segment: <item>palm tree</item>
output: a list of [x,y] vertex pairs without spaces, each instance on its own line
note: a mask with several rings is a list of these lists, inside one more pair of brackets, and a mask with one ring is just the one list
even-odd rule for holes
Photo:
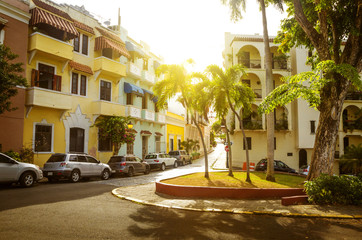
[[[261,9],[263,22],[263,34],[265,54],[266,76],[266,94],[268,95],[272,90],[272,60],[269,43],[269,38],[267,25],[267,21],[265,7],[265,0],[258,0]],[[267,153],[268,165],[267,169],[266,180],[275,182],[274,171],[274,117],[274,113],[272,112],[267,115]],[[240,7],[245,11],[245,0],[220,0],[224,4],[228,3],[229,6],[232,11],[231,15],[231,19],[236,21],[242,18]],[[282,4],[283,0],[270,0],[275,5],[281,10],[283,9]]]
[[188,154],[190,154],[190,150],[192,150],[193,140],[191,139],[186,139],[186,140],[181,142],[181,146],[183,146]]
[[207,148],[206,148],[201,127],[197,117],[198,113],[204,116],[208,114],[206,113],[208,102],[205,95],[201,85],[201,90],[199,85],[191,84],[191,80],[194,78],[203,78],[202,74],[198,75],[189,75],[183,65],[173,65],[162,65],[158,68],[156,73],[159,75],[162,74],[164,75],[164,79],[156,83],[153,89],[156,96],[158,96],[158,100],[157,105],[159,109],[164,109],[166,104],[168,100],[177,94],[181,93],[179,100],[184,106],[190,114],[191,120],[198,130],[203,146],[204,150],[205,166],[205,178],[209,178],[208,167],[208,163]]
[[[254,100],[254,94],[251,88],[245,85],[240,82],[240,77],[245,73],[244,68],[240,65],[236,65],[232,66],[224,72],[221,68],[216,65],[209,65],[206,71],[212,75],[214,86],[214,94],[217,98],[216,97],[214,101],[215,107],[219,112],[221,107],[229,107],[238,119],[242,133],[246,151],[247,176],[246,181],[251,182],[250,176],[248,143],[247,142],[245,133],[242,122],[242,118],[236,110],[241,107],[246,110],[250,110],[251,104]],[[230,142],[227,131],[228,146],[230,146]],[[225,111],[223,111],[221,116],[225,116]],[[220,105],[223,104],[224,106]]]

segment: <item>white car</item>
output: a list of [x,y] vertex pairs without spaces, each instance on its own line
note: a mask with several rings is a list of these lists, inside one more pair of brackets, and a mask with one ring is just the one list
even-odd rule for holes
[[303,165],[299,170],[299,174],[304,175],[308,175],[310,167],[309,165]]
[[21,186],[26,187],[31,187],[37,181],[43,178],[43,174],[39,166],[33,164],[27,163],[19,162],[4,154],[0,152],[0,183],[10,184],[19,182]]
[[167,166],[172,166],[175,168],[179,167],[178,166],[178,163],[177,159],[169,156],[168,154],[164,153],[154,153],[146,155],[145,160],[151,167],[152,168],[158,168],[162,170],[163,171],[165,170]]

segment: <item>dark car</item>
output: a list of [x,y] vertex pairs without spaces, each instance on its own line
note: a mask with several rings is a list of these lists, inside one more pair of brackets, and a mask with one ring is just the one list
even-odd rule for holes
[[150,171],[150,165],[146,162],[139,158],[135,156],[129,156],[112,156],[108,162],[108,165],[111,167],[113,176],[114,175],[126,174],[130,177],[131,177],[136,173],[141,173],[148,174]]
[[[283,162],[279,160],[274,160],[274,171],[277,171],[291,173],[296,173],[295,169],[291,168]],[[266,171],[267,169],[267,159],[261,159],[257,164],[255,170],[258,171]]]
[[186,151],[182,150],[173,150],[175,151],[170,151],[169,154],[172,157],[177,159],[178,163],[178,164],[183,166],[187,164],[187,163],[191,164],[192,162],[191,158],[187,153]]

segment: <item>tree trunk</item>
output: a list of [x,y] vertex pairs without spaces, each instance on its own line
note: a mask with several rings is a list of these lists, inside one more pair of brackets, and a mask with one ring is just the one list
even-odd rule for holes
[[203,136],[202,130],[201,129],[194,116],[193,115],[192,113],[191,115],[192,121],[193,121],[199,132],[199,133],[203,147],[204,151],[205,165],[205,173],[204,177],[207,178],[209,178],[208,163],[208,157],[207,150]]
[[[263,33],[264,45],[265,55],[266,77],[266,94],[268,95],[272,90],[273,83],[272,74],[272,61],[269,43],[269,37],[268,33],[266,13],[264,0],[260,0],[260,5],[262,13],[263,27]],[[267,169],[266,180],[275,182],[274,171],[274,114],[270,112],[267,116],[267,163],[268,161]]]
[[250,162],[249,157],[248,144],[246,138],[245,132],[243,126],[242,120],[240,116],[236,111],[234,107],[231,102],[230,97],[227,91],[227,97],[229,105],[232,111],[237,117],[240,124],[240,128],[242,132],[244,144],[245,144],[246,156],[247,174],[246,178],[246,182],[247,182],[251,183],[250,172],[250,166],[249,168]]
[[226,124],[225,123],[226,132],[227,142],[228,146],[227,144],[229,151],[227,152],[228,158],[228,167],[229,171],[228,175],[231,176],[235,176],[233,175],[232,164],[232,156],[231,152],[232,153],[230,141],[229,131]]
[[312,154],[310,169],[307,179],[309,181],[320,176],[322,174],[326,174],[333,175],[333,168],[335,149],[342,109],[345,97],[350,86],[350,82],[347,80],[337,76],[335,76],[336,82],[324,88],[321,94],[321,104],[319,109],[320,113],[318,127],[316,133],[314,147]]

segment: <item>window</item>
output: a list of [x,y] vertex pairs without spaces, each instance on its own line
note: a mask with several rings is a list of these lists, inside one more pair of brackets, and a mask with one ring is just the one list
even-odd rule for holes
[[142,98],[142,109],[148,109],[147,98],[148,94],[146,93],[145,93]]
[[156,113],[159,112],[158,105],[157,107],[157,102],[154,103],[154,108]]
[[181,146],[181,139],[178,138],[177,141],[178,149],[179,151],[182,147]]
[[99,161],[98,160],[90,156],[87,156],[88,162],[93,163],[97,163],[98,165]]
[[[72,86],[71,93],[74,94],[78,94],[84,96],[86,96],[87,82],[87,78],[86,76],[77,74],[78,73],[72,73]],[[80,75],[80,79],[79,78]]]
[[[251,150],[252,149],[251,146],[252,141],[251,143],[251,137],[246,137],[247,144],[248,146],[248,150]],[[245,150],[246,149],[245,145],[245,141],[243,141],[243,149]]]
[[82,54],[87,55],[88,55],[88,36],[83,34],[82,37]]
[[110,137],[105,137],[103,136],[102,138],[102,131],[103,130],[99,129],[98,138],[98,150],[101,151],[112,151],[112,142]]
[[274,137],[274,150],[276,150],[276,137]]
[[311,134],[315,134],[315,121],[313,120],[309,122],[311,123],[310,124]]
[[247,79],[243,80],[242,79],[242,83],[248,86],[249,88],[251,85],[251,81]]
[[111,101],[111,82],[109,82],[101,80],[100,83],[100,100]]
[[143,62],[143,70],[146,70],[147,72],[148,68],[148,59],[145,58]]
[[38,84],[35,86],[47,89],[53,89],[57,88],[53,85],[58,84],[54,82],[55,76],[55,67],[39,63],[38,67],[39,71],[39,73]]
[[78,158],[78,162],[88,162],[86,156],[79,155]]
[[85,55],[88,55],[88,46],[89,38],[88,36],[83,34],[79,34],[79,36],[73,39],[74,51],[80,53],[80,49],[81,49],[81,53]]
[[250,52],[246,52],[242,51],[241,53],[240,51],[238,55],[237,53],[238,60],[238,64],[243,64],[245,67],[250,68]]
[[160,136],[156,136],[155,138],[156,148],[156,152],[161,152],[161,137]]
[[127,154],[134,154],[134,144],[133,143],[131,144],[127,144]]
[[168,150],[173,151],[174,149],[174,139],[172,138],[171,137],[169,141],[170,147],[169,145],[170,149]]
[[70,128],[70,136],[69,151],[72,152],[84,152],[84,129],[78,128]]
[[5,35],[5,31],[2,29],[0,32],[0,44],[3,44],[4,43]]
[[37,124],[35,127],[35,139],[34,146],[35,152],[51,152],[52,150],[52,126],[47,125],[43,125]]
[[133,105],[133,98],[132,93],[127,93],[126,95],[127,99],[126,102],[127,100],[126,104],[129,105]]

